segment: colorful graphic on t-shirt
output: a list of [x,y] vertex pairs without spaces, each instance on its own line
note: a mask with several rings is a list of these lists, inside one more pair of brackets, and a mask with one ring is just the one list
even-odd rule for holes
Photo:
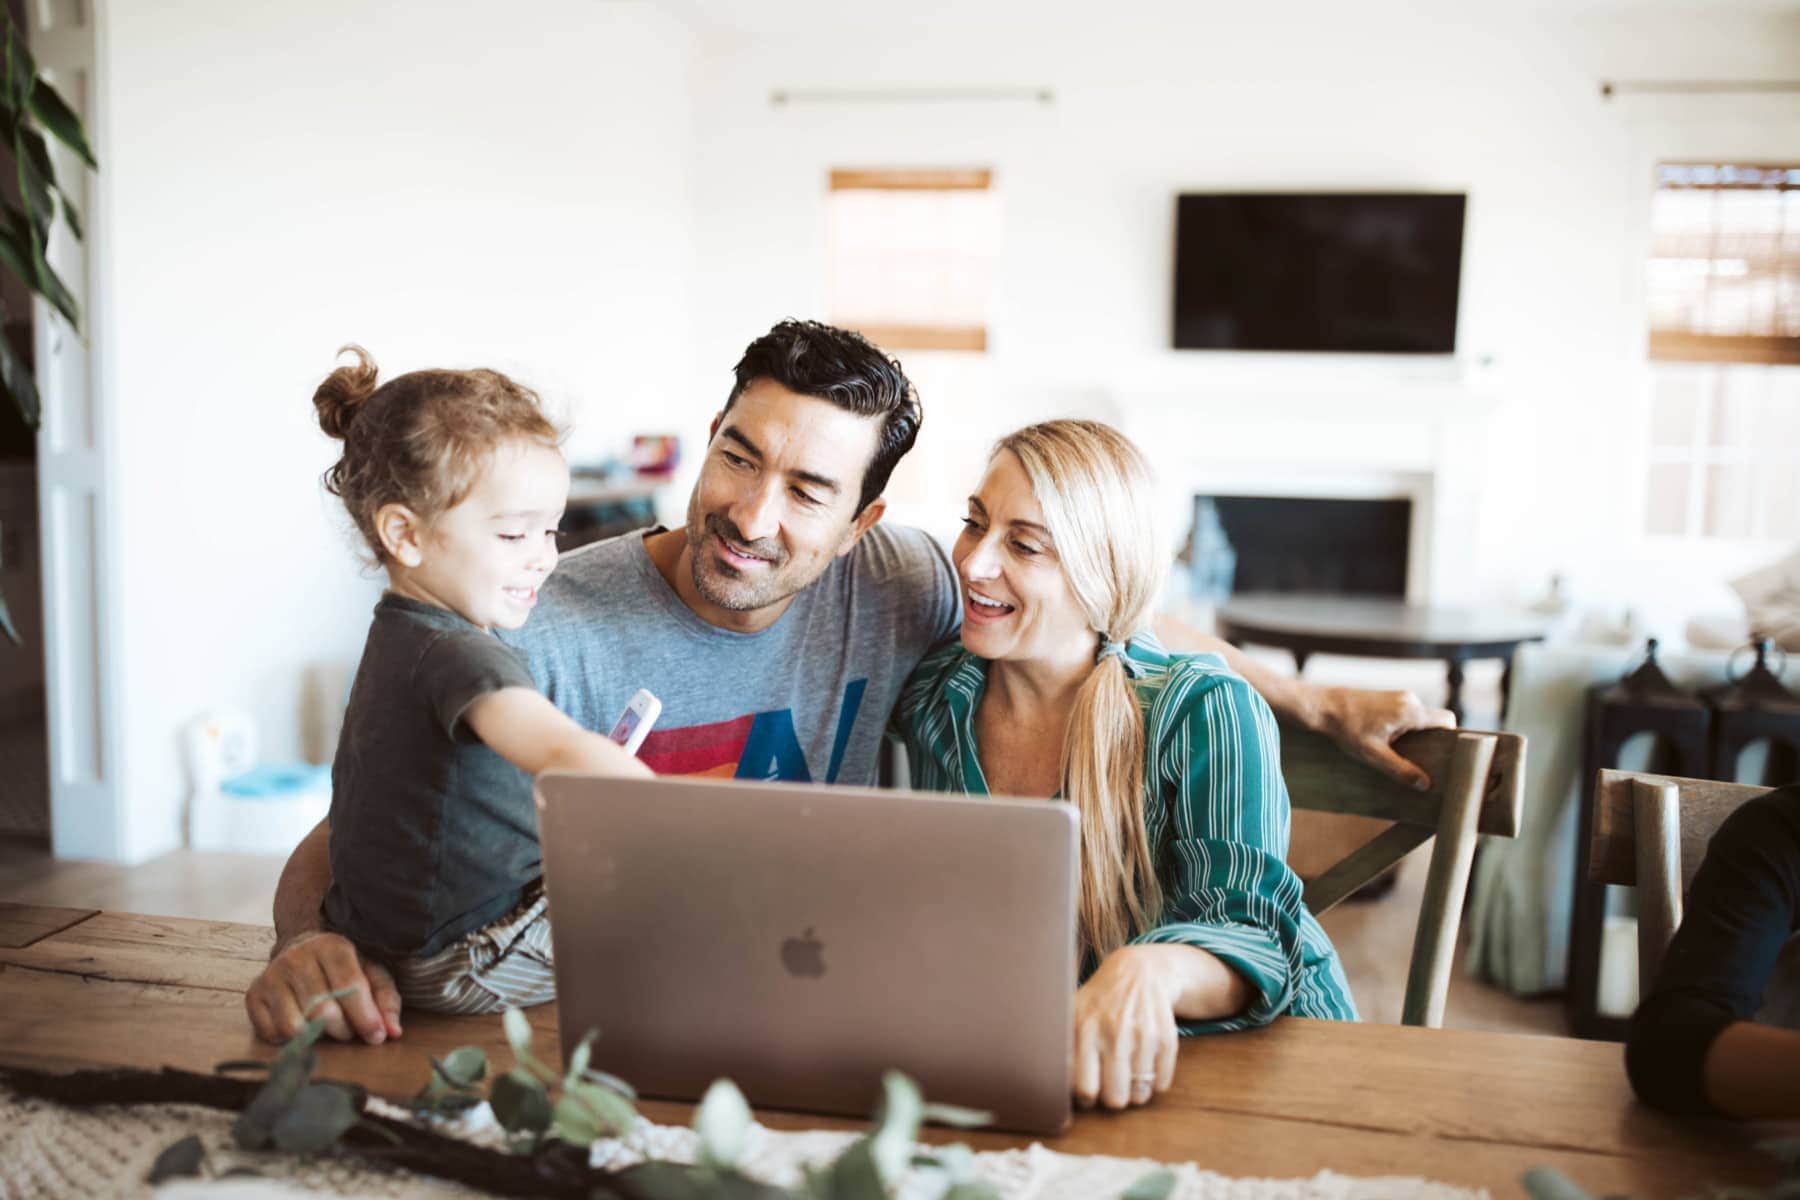
[[[700,775],[728,778],[812,782],[815,777],[807,762],[796,732],[791,708],[746,715],[723,721],[674,729],[654,728],[641,746],[638,756],[657,774]],[[841,701],[830,758],[823,779],[828,784],[836,781],[868,680],[864,678],[847,683]]]

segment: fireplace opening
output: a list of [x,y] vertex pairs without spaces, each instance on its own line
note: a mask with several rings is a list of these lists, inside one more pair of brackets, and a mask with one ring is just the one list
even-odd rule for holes
[[1234,594],[1258,592],[1356,595],[1405,598],[1413,502],[1409,499],[1351,499],[1218,495],[1195,495],[1194,522],[1187,552],[1195,592],[1216,602]]

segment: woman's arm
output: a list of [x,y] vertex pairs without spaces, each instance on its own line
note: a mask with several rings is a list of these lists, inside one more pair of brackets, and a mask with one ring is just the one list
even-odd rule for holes
[[1287,721],[1328,736],[1348,754],[1421,791],[1431,786],[1427,773],[1392,750],[1391,741],[1410,730],[1454,726],[1454,719],[1447,709],[1427,709],[1414,693],[1403,691],[1379,691],[1312,684],[1269,667],[1215,636],[1205,634],[1169,616],[1159,616],[1154,623],[1157,637],[1168,649],[1191,653],[1221,654],[1232,670],[1244,677],[1275,713]]
[[558,768],[595,774],[652,776],[653,771],[610,739],[582,728],[534,688],[505,687],[482,696],[469,705],[463,718],[471,730],[490,748],[531,776],[547,769]]

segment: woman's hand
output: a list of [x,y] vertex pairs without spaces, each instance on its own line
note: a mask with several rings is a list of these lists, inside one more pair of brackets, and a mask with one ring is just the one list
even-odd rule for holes
[[1190,947],[1175,945],[1131,945],[1111,952],[1076,994],[1072,1079],[1075,1100],[1085,1108],[1097,1102],[1115,1110],[1145,1103],[1172,1085],[1178,1039],[1175,1006],[1186,978],[1170,952],[1193,953]]

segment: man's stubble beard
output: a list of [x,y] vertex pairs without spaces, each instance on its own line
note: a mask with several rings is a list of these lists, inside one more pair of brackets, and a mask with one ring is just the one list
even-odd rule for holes
[[772,566],[761,587],[733,576],[730,568],[718,563],[706,545],[710,535],[715,532],[742,545],[747,544],[735,536],[739,532],[734,528],[718,528],[730,524],[715,516],[702,517],[691,503],[685,532],[689,551],[690,573],[697,592],[709,604],[726,611],[748,612],[774,605],[796,594],[815,581],[812,577],[795,583],[784,574],[785,563]]

